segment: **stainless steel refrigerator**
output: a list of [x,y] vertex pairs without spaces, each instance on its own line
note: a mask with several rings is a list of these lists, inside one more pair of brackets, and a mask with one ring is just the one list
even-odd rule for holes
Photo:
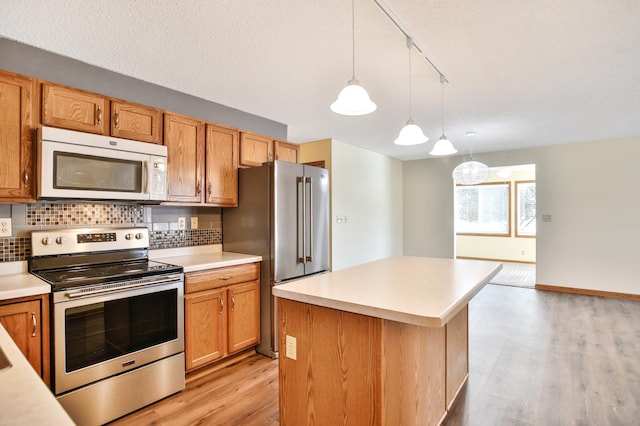
[[272,294],[272,286],[313,274],[329,271],[329,171],[322,168],[280,161],[274,161],[255,168],[239,169],[239,207],[223,209],[223,251],[261,255],[263,259],[261,265],[261,341],[256,351],[273,358],[278,358],[277,299]]

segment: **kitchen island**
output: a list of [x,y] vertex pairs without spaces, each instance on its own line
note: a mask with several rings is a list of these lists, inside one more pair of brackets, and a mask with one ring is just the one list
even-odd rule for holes
[[468,303],[502,267],[500,263],[470,260],[457,260],[419,257],[392,257],[343,270],[314,276],[274,287],[273,292],[279,299],[279,352],[280,420],[282,425],[318,424],[433,425],[441,423],[468,377]]

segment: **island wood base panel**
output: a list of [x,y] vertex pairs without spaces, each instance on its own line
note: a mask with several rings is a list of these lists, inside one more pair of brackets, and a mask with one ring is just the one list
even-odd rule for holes
[[[466,306],[443,328],[422,327],[279,298],[279,371],[280,421],[282,426],[307,424],[356,425],[438,425],[443,421],[459,390],[466,380],[468,372],[468,315]],[[287,357],[286,335],[296,338],[296,360]]]

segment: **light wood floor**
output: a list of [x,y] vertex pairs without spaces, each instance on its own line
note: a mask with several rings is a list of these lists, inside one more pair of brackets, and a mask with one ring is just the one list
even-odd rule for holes
[[[443,425],[545,425],[640,425],[640,303],[626,300],[552,293],[514,287],[487,285],[470,303],[470,378]],[[116,425],[278,425],[277,362],[257,354],[246,360],[189,384],[184,391],[119,420]]]

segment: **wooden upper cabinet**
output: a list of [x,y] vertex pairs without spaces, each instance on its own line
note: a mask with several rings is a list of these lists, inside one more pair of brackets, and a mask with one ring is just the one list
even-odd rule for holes
[[117,137],[159,144],[162,144],[162,110],[135,104],[115,100],[111,102],[111,135]]
[[275,159],[294,163],[298,163],[299,159],[299,145],[294,144],[278,140],[274,140]]
[[195,203],[201,203],[204,198],[204,175],[203,171],[205,128],[204,123],[188,117],[172,114],[165,114],[164,121],[164,143],[168,149],[168,175],[168,200]]
[[234,129],[207,124],[207,128],[205,154],[206,152],[205,171],[207,183],[205,202],[208,204],[213,204],[223,207],[237,207],[238,201],[239,132]]
[[240,165],[248,167],[261,166],[263,162],[273,161],[273,140],[264,136],[248,132],[240,132]]
[[34,196],[34,184],[33,161],[34,145],[33,100],[35,81],[31,78],[8,72],[0,71],[0,198],[3,202],[31,200]]
[[47,126],[58,127],[80,131],[107,135],[109,131],[109,103],[108,99],[97,94],[50,83],[42,83],[42,123]]

